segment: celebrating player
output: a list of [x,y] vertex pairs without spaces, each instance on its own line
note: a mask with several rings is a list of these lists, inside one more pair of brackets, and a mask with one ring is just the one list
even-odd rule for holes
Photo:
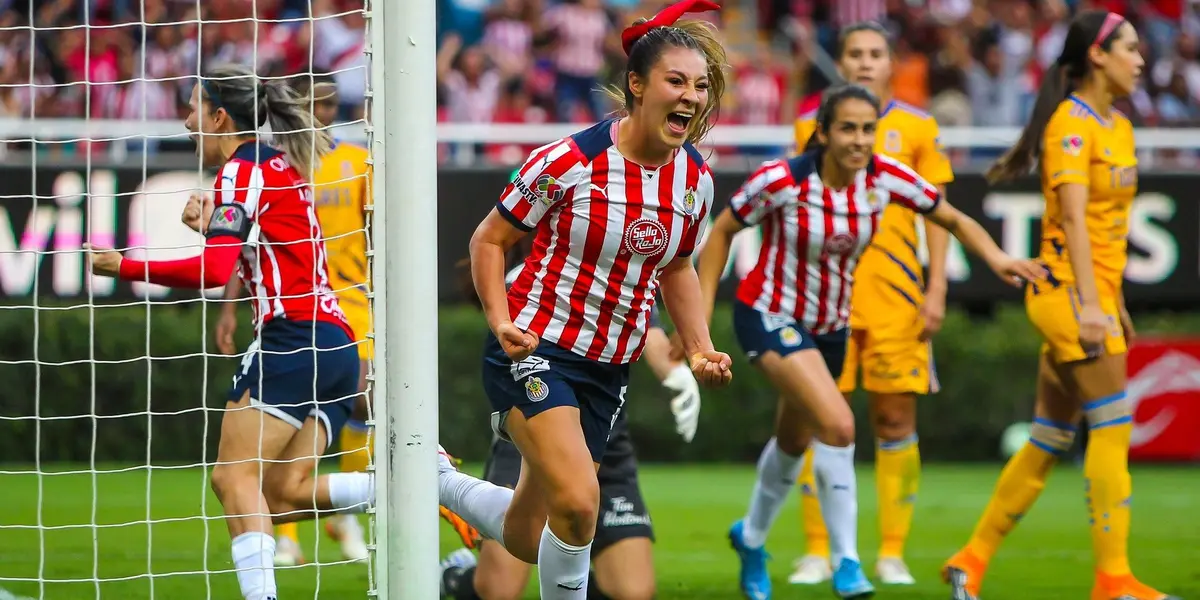
[[792,159],[769,161],[751,175],[716,221],[697,264],[706,310],[711,315],[718,282],[727,260],[732,237],[743,228],[762,224],[764,242],[756,266],[740,285],[733,309],[735,332],[746,355],[761,370],[780,393],[781,403],[792,408],[776,422],[776,434],[762,451],[748,513],[729,530],[729,538],[741,561],[740,586],[747,598],[765,599],[772,595],[764,545],[769,530],[797,477],[809,438],[799,417],[806,416],[816,431],[812,446],[817,489],[824,518],[830,532],[834,591],[841,598],[861,598],[873,595],[873,587],[862,572],[857,551],[857,495],[854,468],[854,417],[834,382],[844,363],[854,266],[872,239],[889,202],[922,213],[957,236],[968,250],[983,258],[999,277],[1018,286],[1017,278],[1036,279],[1043,271],[1035,262],[1016,260],[1002,252],[979,224],[942,200],[937,189],[898,161],[874,153],[880,103],[864,86],[848,85],[828,92],[816,117],[816,130],[804,153]]
[[[492,429],[515,443],[523,458],[515,491],[456,472],[444,455],[440,471],[441,502],[524,562],[538,564],[542,598],[585,598],[600,495],[596,470],[624,401],[629,363],[639,358],[658,287],[698,380],[704,385],[723,385],[732,378],[729,356],[713,349],[702,308],[698,281],[690,258],[704,230],[713,194],[712,174],[694,145],[707,133],[724,89],[725,53],[707,23],[676,20],[686,12],[720,8],[705,0],[686,0],[626,29],[621,36],[630,61],[622,95],[628,115],[610,120],[534,151],[472,238],[470,246],[472,276],[491,329],[483,363],[484,387],[494,408]],[[505,252],[529,231],[535,231],[533,249],[506,295],[504,274]]]
[[[945,312],[947,231],[928,223],[929,278],[924,283],[917,251],[919,218],[912,210],[889,204],[871,244],[866,248],[854,273],[846,361],[837,385],[846,398],[856,390],[860,370],[863,388],[869,393],[871,419],[876,435],[876,476],[881,536],[876,572],[883,584],[911,584],[915,583],[902,556],[912,519],[920,469],[916,430],[916,396],[937,391],[929,339],[939,330]],[[938,146],[938,125],[930,115],[901,102],[889,100],[892,56],[886,31],[874,22],[850,25],[840,32],[837,69],[846,80],[864,86],[885,102],[874,151],[906,165],[945,195],[945,184],[953,180],[949,162]],[[819,584],[831,576],[828,537],[815,488],[811,447],[805,454],[800,478],[801,514],[808,549],[788,581],[801,584]],[[816,127],[815,110],[796,121],[796,147],[803,148]]]
[[[621,411],[615,422],[597,474],[601,501],[601,511],[593,544],[592,562],[594,573],[589,575],[589,597],[622,600],[651,599],[656,594],[652,552],[653,532],[648,511],[638,483],[637,463],[625,411]],[[443,560],[442,598],[458,600],[514,600],[523,596],[530,573],[529,565],[510,555],[497,541],[485,540],[479,545],[478,559],[469,549],[459,549]],[[690,443],[696,431],[700,406],[699,388],[688,365],[674,362],[669,356],[671,345],[653,309],[642,356],[665,387],[677,393],[670,403],[679,433]],[[483,477],[494,484],[512,488],[517,484],[521,469],[521,456],[513,444],[496,436]],[[509,271],[508,282],[514,282],[524,268],[520,265]]]
[[[316,464],[351,413],[358,386],[359,367],[351,329],[328,282],[321,228],[313,213],[311,189],[302,174],[309,173],[330,148],[329,135],[316,129],[308,101],[281,81],[260,81],[242,66],[216,68],[193,89],[187,123],[204,166],[220,168],[215,183],[215,203],[194,197],[185,210],[184,221],[208,238],[200,256],[182,260],[146,261],[126,259],[113,250],[90,249],[93,273],[179,288],[202,289],[225,285],[235,267],[254,298],[255,335],[233,380],[222,422],[217,462],[211,473],[212,487],[224,509],[232,541],[232,557],[245,600],[276,600],[272,524],[314,518],[316,511],[364,511],[373,496],[371,477],[365,473],[339,473],[314,477]],[[268,123],[283,152],[261,142],[256,130]]]
[[1125,392],[1127,343],[1134,330],[1123,301],[1122,278],[1126,262],[1130,212],[1137,185],[1137,162],[1132,124],[1112,107],[1113,99],[1133,93],[1144,64],[1135,28],[1118,14],[1093,11],[1079,14],[1070,24],[1061,54],[1045,76],[1031,119],[1016,145],[988,171],[989,180],[1000,181],[1024,174],[1039,159],[1045,200],[1040,258],[1050,270],[1046,281],[1026,288],[1027,314],[1044,339],[1039,365],[1034,424],[1030,441],[1010,459],[1001,474],[992,497],[967,545],[948,561],[942,573],[952,587],[954,600],[977,600],[986,569],[1000,543],[1035,502],[1057,457],[1071,448],[1080,417],[1086,417],[1089,429],[1084,468],[1087,504],[1096,564],[1092,600],[1161,600],[1169,597],[1140,582],[1131,574],[1127,551],[1130,517],[1131,482],[1127,459],[1132,427],[1131,406]]
[[[371,171],[367,162],[368,152],[364,147],[336,140],[329,152],[321,159],[312,176],[317,217],[324,234],[330,282],[354,334],[360,361],[360,373],[354,410],[340,434],[341,466],[342,472],[365,472],[369,462],[365,420],[368,415],[369,398],[366,394],[366,378],[370,356],[370,341],[366,338],[371,326],[367,295],[367,243],[365,217]],[[331,77],[318,75],[298,78],[295,87],[302,94],[312,97],[314,115],[319,126],[327,126],[333,122],[337,111],[337,93]],[[332,516],[326,520],[326,532],[340,543],[343,556],[350,560],[366,560],[368,552],[360,523],[354,514]],[[297,524],[293,522],[276,526],[276,566],[290,566],[303,563],[304,558],[298,542]],[[218,349],[227,354],[235,354],[234,336],[237,326],[236,304],[231,301],[225,303],[216,327]],[[237,300],[242,288],[239,279],[231,279],[226,286],[225,300]]]

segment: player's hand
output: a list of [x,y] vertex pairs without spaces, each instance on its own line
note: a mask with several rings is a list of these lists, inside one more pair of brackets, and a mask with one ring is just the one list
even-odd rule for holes
[[992,266],[993,271],[1001,280],[1014,287],[1021,288],[1026,282],[1039,281],[1045,278],[1046,274],[1045,266],[1035,261],[1026,259],[1016,259],[1009,257]]
[[512,361],[519,362],[530,356],[535,350],[540,342],[537,335],[531,332],[522,331],[510,322],[499,326],[494,333],[500,343],[502,348]]
[[201,194],[196,193],[190,196],[181,215],[181,221],[190,228],[198,232],[203,233],[202,229],[208,222],[208,218],[210,218],[214,208],[213,200]]
[[707,387],[720,387],[728,384],[732,379],[731,358],[725,353],[714,350],[695,352],[691,357],[690,366],[692,373],[699,383]]
[[234,341],[234,337],[237,329],[237,319],[236,310],[228,309],[222,309],[215,328],[215,340],[219,352],[226,355],[234,355],[237,351]]
[[112,277],[118,277],[121,263],[123,258],[121,253],[110,249],[97,247],[86,243],[83,246],[83,250],[89,253],[90,261],[90,269],[93,275]]
[[1131,344],[1135,339],[1137,334],[1130,315],[1123,305],[1119,312],[1120,325],[1127,344]]
[[1099,305],[1086,304],[1080,308],[1079,323],[1079,342],[1089,358],[1094,358],[1103,354],[1105,337],[1109,327],[1109,318]]
[[928,341],[940,331],[945,317],[945,293],[928,292],[919,310],[919,316],[922,327],[919,337],[919,341],[924,342]]
[[701,402],[699,386],[690,369],[685,364],[680,364],[670,372],[662,382],[663,386],[678,393],[670,402],[670,408],[676,420],[676,431],[683,437],[684,441],[690,443],[693,439],[698,427]]

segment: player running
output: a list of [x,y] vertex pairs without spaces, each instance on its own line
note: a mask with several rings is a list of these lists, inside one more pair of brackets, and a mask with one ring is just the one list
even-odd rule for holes
[[[637,463],[625,411],[621,411],[615,422],[597,474],[601,500],[601,510],[593,543],[592,572],[589,576],[588,597],[621,600],[653,599],[656,585],[652,551],[654,536],[648,509],[642,496],[638,480]],[[497,542],[485,539],[479,546],[478,559],[468,548],[455,551],[443,561],[442,598],[458,600],[515,600],[523,596],[530,574],[529,565],[512,556]],[[663,385],[677,394],[671,401],[677,429],[687,443],[692,440],[697,428],[700,406],[699,387],[689,367],[670,359],[671,345],[653,309],[642,356]],[[484,479],[510,489],[516,486],[521,470],[521,455],[513,444],[496,436],[493,441],[490,457],[485,467]],[[515,280],[524,267],[519,265],[509,271],[508,282]]]
[[[516,444],[523,458],[515,491],[457,472],[444,455],[440,469],[440,501],[519,559],[538,566],[542,599],[582,599],[587,593],[590,556],[600,499],[596,470],[624,401],[629,364],[640,356],[658,286],[697,379],[704,385],[725,385],[732,377],[730,356],[713,349],[700,301],[700,288],[690,257],[702,235],[714,193],[711,173],[695,145],[708,132],[724,88],[725,53],[709,24],[677,19],[687,12],[720,8],[705,0],[684,0],[621,33],[629,69],[622,93],[627,113],[534,151],[472,238],[470,248],[472,276],[491,329],[483,365],[484,386],[494,409],[493,430]],[[532,251],[506,295],[504,274],[505,252],[530,231],[535,231]]]
[[[329,284],[321,227],[314,214],[311,189],[302,174],[309,173],[331,146],[329,134],[316,130],[308,100],[280,81],[259,81],[251,71],[233,66],[215,69],[193,89],[187,122],[204,167],[220,168],[215,181],[215,202],[193,197],[184,212],[184,221],[207,237],[201,255],[183,260],[143,261],[122,258],[120,252],[90,248],[92,273],[179,288],[204,289],[225,285],[235,268],[254,298],[255,335],[234,378],[222,420],[217,462],[211,473],[212,487],[223,508],[232,540],[232,557],[245,600],[276,600],[272,524],[313,518],[317,511],[363,512],[372,499],[372,481],[367,473],[338,473],[314,477],[316,464],[349,417],[357,390],[359,368],[351,329]],[[282,151],[261,142],[256,130],[268,123]]]
[[1092,600],[1161,600],[1169,597],[1138,581],[1131,573],[1127,552],[1130,518],[1131,481],[1127,461],[1132,427],[1131,406],[1125,392],[1127,343],[1135,333],[1121,293],[1131,206],[1137,189],[1137,163],[1133,127],[1126,117],[1112,107],[1113,99],[1133,93],[1144,64],[1135,27],[1118,14],[1093,11],[1080,13],[1071,23],[1060,55],[1045,77],[1030,121],[1016,145],[988,171],[989,181],[1002,181],[1024,174],[1039,160],[1045,204],[1040,259],[1050,269],[1047,281],[1026,288],[1027,314],[1044,339],[1039,365],[1034,424],[1030,441],[1006,463],[991,499],[967,545],[947,562],[942,573],[952,587],[954,600],[977,600],[987,567],[1000,544],[1036,500],[1057,457],[1071,448],[1080,417],[1086,417],[1089,429],[1084,468],[1088,512],[1096,563]]
[[814,427],[813,460],[822,513],[830,532],[834,593],[841,598],[871,597],[874,588],[863,574],[857,551],[857,494],[854,467],[854,416],[834,383],[844,364],[854,267],[880,225],[885,208],[892,203],[923,214],[955,235],[1005,281],[1019,286],[1018,278],[1037,279],[1044,271],[1039,265],[1005,255],[979,224],[942,200],[937,189],[898,161],[874,153],[880,103],[864,86],[848,85],[828,91],[816,118],[816,132],[801,155],[787,160],[768,161],[752,174],[717,219],[697,264],[706,312],[711,315],[718,282],[727,260],[731,239],[741,229],[762,224],[763,243],[757,265],[740,284],[733,310],[736,335],[749,360],[759,367],[780,393],[781,405],[790,408],[776,422],[776,436],[767,443],[758,462],[757,478],[747,515],[731,527],[728,535],[741,563],[740,586],[747,599],[766,600],[772,596],[764,546],[768,531],[799,474],[802,455],[810,440],[802,425],[806,419]]
[[[868,392],[871,419],[877,438],[875,457],[881,540],[875,571],[883,584],[912,585],[915,581],[902,557],[912,519],[920,472],[916,427],[916,395],[937,393],[930,341],[944,320],[946,288],[945,260],[949,237],[945,230],[931,223],[926,227],[930,270],[926,283],[917,250],[922,222],[916,213],[894,204],[885,208],[876,234],[863,253],[854,275],[846,359],[837,387],[848,398],[856,390],[860,370],[863,388]],[[877,126],[875,152],[904,164],[945,195],[945,184],[954,180],[949,161],[939,147],[937,123],[931,116],[902,102],[889,100],[892,56],[886,30],[873,21],[849,25],[839,33],[838,68],[843,78],[871,90],[885,105]],[[789,581],[798,584],[818,584],[830,578],[829,541],[814,484],[811,448],[805,452],[800,478],[801,512],[808,552],[798,560]],[[796,120],[796,145],[802,149],[816,128],[815,109]]]

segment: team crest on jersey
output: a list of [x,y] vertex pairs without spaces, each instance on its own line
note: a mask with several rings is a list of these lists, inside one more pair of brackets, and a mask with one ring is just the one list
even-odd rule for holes
[[888,130],[885,135],[885,150],[890,153],[899,153],[902,149],[902,145],[900,133],[895,130]]
[[352,162],[347,160],[341,162],[341,170],[343,178],[349,178],[355,176],[354,168]]
[[540,402],[546,399],[550,392],[549,387],[545,382],[538,377],[530,377],[525,383],[525,388],[528,399],[532,402]]
[[855,246],[855,239],[847,233],[838,233],[828,238],[825,243],[824,248],[825,255],[836,256],[840,256],[850,254]]
[[690,213],[694,211],[696,202],[695,194],[695,190],[691,188],[688,188],[685,193],[683,198],[684,202],[685,209]]
[[1072,134],[1064,137],[1062,142],[1063,152],[1071,156],[1079,156],[1082,151],[1084,143],[1082,137],[1076,134]]
[[795,347],[800,345],[802,341],[802,337],[796,328],[792,326],[787,326],[780,331],[780,342],[786,347]]
[[628,252],[645,256],[653,256],[658,254],[666,248],[669,240],[668,232],[663,224],[656,220],[647,218],[643,218],[634,221],[626,230],[624,236],[624,247]]
[[867,199],[868,205],[872,211],[879,211],[883,203],[880,192],[876,189],[872,189],[867,192]]
[[541,201],[548,206],[558,202],[564,197],[565,193],[564,189],[552,175],[544,174],[537,178],[535,185],[535,189]]

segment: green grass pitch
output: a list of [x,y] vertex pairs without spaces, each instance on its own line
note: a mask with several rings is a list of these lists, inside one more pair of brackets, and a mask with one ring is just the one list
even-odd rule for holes
[[[0,489],[8,499],[0,511],[0,597],[64,600],[111,598],[119,600],[238,597],[236,578],[231,572],[227,532],[202,470],[154,470],[148,491],[145,470],[99,475],[95,479],[95,519],[100,529],[62,527],[93,522],[93,478],[89,475],[43,475],[42,529],[12,527],[38,525],[38,478],[32,474],[0,475]],[[642,481],[659,539],[654,551],[661,599],[736,599],[736,562],[724,539],[727,528],[745,509],[754,473],[751,465],[643,466]],[[1079,470],[1067,464],[1055,472],[1044,494],[994,562],[985,590],[986,600],[1069,600],[1089,598],[1091,555]],[[1188,599],[1200,600],[1200,473],[1195,467],[1135,467],[1134,531],[1130,546],[1135,572],[1147,582]],[[965,540],[989,496],[999,465],[952,466],[930,465],[926,469],[907,557],[919,584],[910,588],[880,588],[877,598],[904,600],[948,599],[936,575],[939,564]],[[319,570],[311,566],[279,572],[280,600],[364,598],[367,582],[366,566],[361,564],[324,564]],[[768,541],[777,599],[833,598],[827,587],[788,586],[785,579],[802,544],[794,494]],[[873,475],[866,464],[860,467],[860,535],[865,565],[871,570],[877,539]],[[308,557],[331,563],[341,560],[335,545],[322,537],[318,553],[313,547],[317,531],[311,522],[300,526]],[[443,526],[442,554],[458,547],[457,538]],[[207,540],[202,523],[187,518],[200,514],[202,496],[209,516]],[[83,582],[40,584],[12,578],[39,578],[46,580],[76,579]],[[109,526],[147,519],[166,520],[152,525]],[[527,598],[538,597],[532,585]],[[96,585],[94,578],[111,580]]]

